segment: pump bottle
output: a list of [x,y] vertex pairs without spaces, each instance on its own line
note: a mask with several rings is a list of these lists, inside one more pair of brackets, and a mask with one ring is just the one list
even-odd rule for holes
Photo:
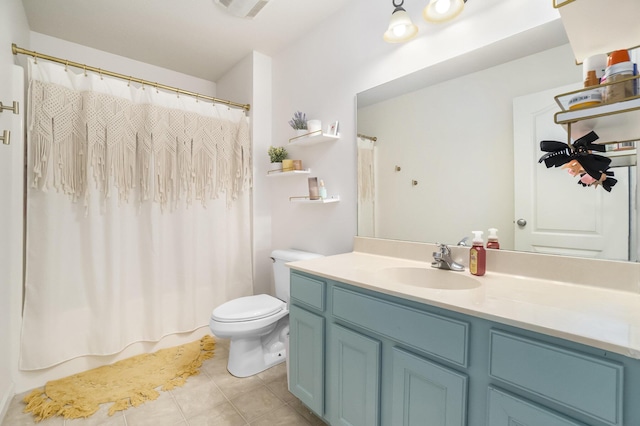
[[319,195],[322,200],[326,199],[327,197],[327,191],[324,184],[324,182],[321,178],[320,182],[319,191]]
[[470,253],[469,269],[472,275],[480,276],[484,275],[486,271],[486,251],[484,247],[484,242],[482,238],[483,231],[472,231],[474,236]]
[[489,249],[499,249],[500,245],[498,240],[497,231],[499,231],[495,228],[489,228],[488,242],[487,243],[486,248]]

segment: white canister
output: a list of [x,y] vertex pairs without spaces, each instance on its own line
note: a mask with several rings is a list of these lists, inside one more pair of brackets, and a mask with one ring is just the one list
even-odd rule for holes
[[313,119],[307,121],[307,128],[309,133],[315,132],[320,130],[322,129],[321,124],[321,120]]
[[595,71],[597,79],[601,79],[604,75],[607,64],[607,55],[603,53],[604,54],[598,54],[585,58],[583,62],[583,80],[585,80],[587,76],[589,71]]

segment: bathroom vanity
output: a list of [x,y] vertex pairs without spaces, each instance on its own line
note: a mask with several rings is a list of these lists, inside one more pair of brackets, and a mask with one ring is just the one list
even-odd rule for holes
[[[333,425],[527,426],[604,425],[640,425],[640,405],[636,400],[640,393],[640,320],[636,314],[640,305],[640,295],[632,290],[637,284],[637,265],[630,264],[614,273],[610,281],[629,282],[628,290],[621,284],[594,283],[584,278],[587,285],[547,280],[543,275],[548,272],[563,277],[553,257],[501,252],[489,253],[487,276],[474,278],[467,272],[430,270],[431,245],[411,243],[412,249],[394,247],[392,256],[376,254],[376,250],[358,251],[366,240],[359,240],[353,253],[291,263],[289,390],[314,412]],[[563,259],[566,268],[576,267],[571,262],[582,262],[583,269],[577,277],[596,275],[609,262],[589,270],[588,259]],[[519,262],[513,257],[524,256],[529,268],[524,276],[505,272]],[[403,258],[402,250],[412,254]]]

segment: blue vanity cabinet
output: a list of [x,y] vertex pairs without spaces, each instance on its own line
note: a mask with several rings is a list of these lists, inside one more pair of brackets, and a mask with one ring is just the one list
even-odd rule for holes
[[442,366],[429,360],[394,346],[392,360],[393,369],[392,385],[391,425],[398,425],[414,426],[422,425],[449,426],[459,426],[466,425],[467,399],[467,376]]
[[331,424],[343,426],[376,426],[380,424],[379,416],[380,410],[380,374],[381,344],[378,340],[371,338],[339,325],[332,325],[329,346],[331,361],[330,373],[333,384],[328,396],[330,402]]
[[330,424],[344,426],[416,426],[640,426],[640,360],[551,336],[300,272],[293,270],[292,274],[290,376],[290,391]]
[[586,426],[582,423],[579,423],[569,418],[552,412],[538,405],[524,399],[515,396],[496,388],[490,387],[488,390],[488,414],[487,425],[494,426],[518,426],[522,425],[531,426]]
[[[387,300],[376,293],[361,291],[354,287],[292,270],[291,278],[290,337],[290,391],[331,425],[352,426],[402,425],[467,426],[467,408],[468,378],[464,371],[468,361],[469,323],[403,304],[401,300]],[[306,366],[310,367],[323,357],[324,382],[314,373],[299,371]],[[321,351],[317,349],[316,331],[321,328],[324,323],[324,345]],[[324,385],[324,408],[317,396]]]
[[323,317],[307,311],[292,304],[290,311],[289,369],[289,387],[291,392],[319,416],[324,415],[324,345],[325,321]]
[[[357,291],[352,287],[336,283],[330,285],[330,334],[350,328],[356,329],[379,342],[384,350],[380,364],[383,389],[380,393],[380,408],[382,424],[395,425],[466,426],[467,389],[467,376],[443,365],[438,361],[451,363],[464,369],[468,360],[468,323],[415,308],[368,293]],[[329,393],[336,390],[336,382],[332,380],[332,386],[328,388]],[[363,425],[376,425],[380,423],[368,422]],[[336,362],[333,354],[330,362]]]
[[513,388],[524,396],[536,397],[545,405],[558,406],[560,410],[584,419],[590,423],[614,426],[624,426],[623,415],[624,381],[624,365],[614,360],[592,355],[538,339],[496,329],[491,329],[489,339],[490,364],[488,374],[494,381]]
[[290,288],[290,318],[289,353],[288,357],[289,365],[289,390],[307,406],[319,416],[325,415],[325,319],[323,315],[325,299],[326,284],[324,280],[305,276],[292,274]]

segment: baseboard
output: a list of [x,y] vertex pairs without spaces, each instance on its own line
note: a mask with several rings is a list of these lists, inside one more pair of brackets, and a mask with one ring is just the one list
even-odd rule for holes
[[3,424],[4,419],[8,410],[10,404],[14,396],[14,384],[12,381],[10,384],[1,396],[0,401],[0,424]]

